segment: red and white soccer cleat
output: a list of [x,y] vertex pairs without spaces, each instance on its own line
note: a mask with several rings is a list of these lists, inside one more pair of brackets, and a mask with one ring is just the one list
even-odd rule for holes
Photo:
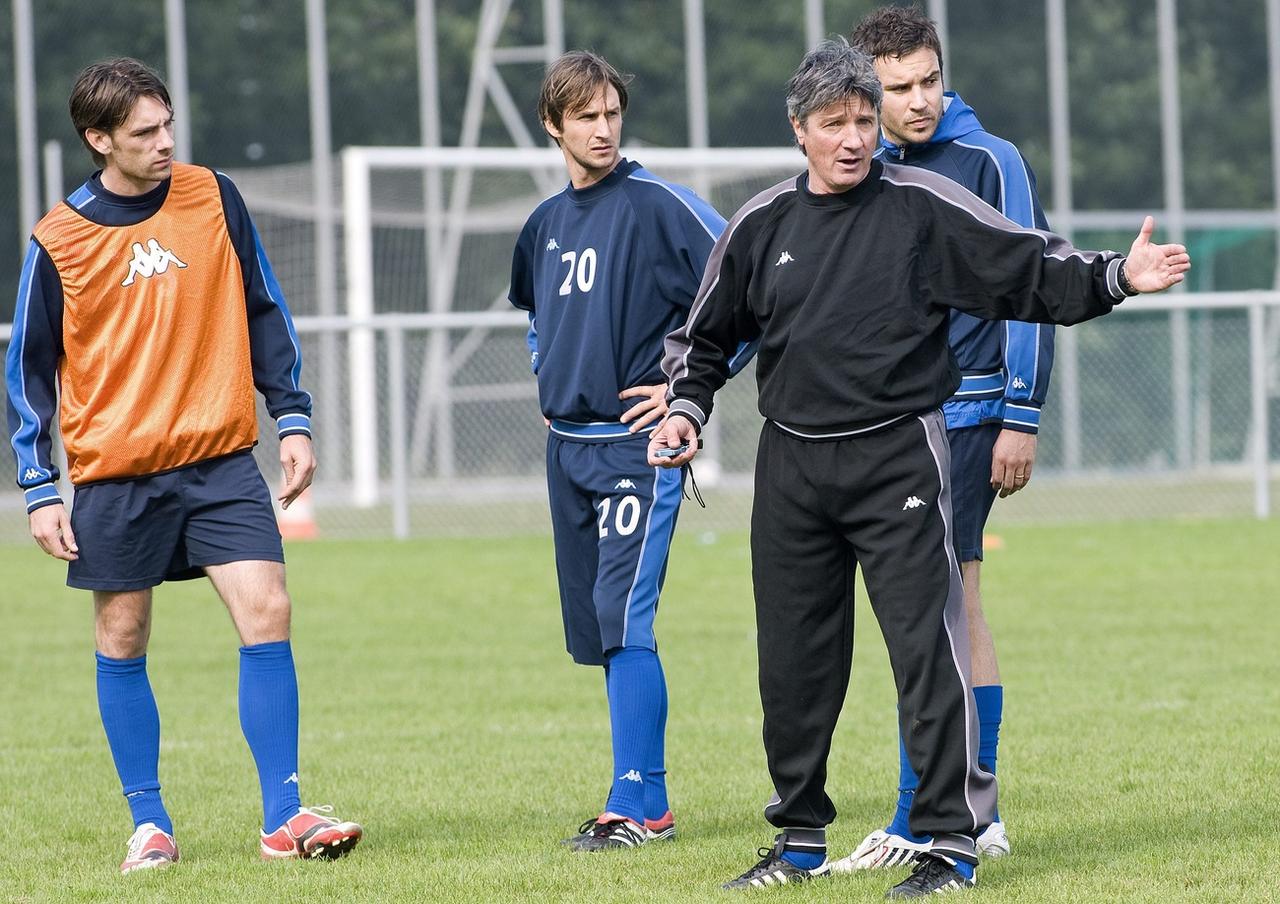
[[283,825],[270,834],[260,832],[261,857],[266,860],[299,858],[303,859],[322,858],[335,859],[346,854],[360,841],[364,830],[357,823],[340,821],[329,816],[333,808],[327,805],[311,808],[303,807]]
[[648,835],[648,841],[671,840],[675,839],[675,821],[671,811],[667,810],[663,816],[656,820],[645,819],[644,826]]
[[128,842],[127,856],[119,868],[123,875],[138,870],[163,868],[179,860],[179,853],[173,837],[152,823],[144,823],[138,826]]

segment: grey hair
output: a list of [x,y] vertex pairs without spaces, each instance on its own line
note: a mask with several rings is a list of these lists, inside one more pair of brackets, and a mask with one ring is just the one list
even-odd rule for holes
[[786,100],[788,116],[803,124],[809,113],[856,96],[861,97],[873,106],[878,117],[880,112],[883,90],[870,55],[850,46],[844,36],[831,40],[825,40],[807,54],[788,82]]

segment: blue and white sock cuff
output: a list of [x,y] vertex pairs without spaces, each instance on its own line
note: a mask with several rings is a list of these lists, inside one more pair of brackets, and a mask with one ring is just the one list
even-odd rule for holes
[[278,437],[282,439],[287,436],[297,434],[311,436],[311,420],[308,415],[299,413],[283,414],[277,418]]
[[62,503],[63,502],[54,483],[51,482],[24,489],[24,493],[26,501],[26,510],[28,514],[43,506]]

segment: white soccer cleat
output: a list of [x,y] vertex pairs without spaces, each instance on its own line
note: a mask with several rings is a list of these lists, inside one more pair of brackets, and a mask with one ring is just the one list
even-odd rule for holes
[[992,822],[976,840],[977,851],[980,855],[993,859],[1005,856],[1010,853],[1010,842],[1003,822]]
[[932,839],[921,842],[913,842],[901,836],[890,833],[883,829],[878,829],[869,834],[853,852],[844,858],[831,863],[830,868],[832,872],[847,873],[863,870],[887,868],[913,863],[921,854],[929,851],[932,845]]
[[135,871],[164,868],[179,860],[179,852],[172,835],[165,832],[153,823],[147,822],[137,827],[128,842],[127,855],[120,867],[121,874],[127,874]]

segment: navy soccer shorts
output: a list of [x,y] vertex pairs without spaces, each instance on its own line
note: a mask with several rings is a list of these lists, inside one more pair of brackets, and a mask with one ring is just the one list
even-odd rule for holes
[[89,590],[124,591],[148,588],[167,580],[183,580],[203,576],[203,567],[247,560],[284,562],[282,544],[268,488],[249,449],[158,474],[129,479],[99,481],[76,488],[71,522],[79,548],[79,558],[69,564],[67,585]]
[[983,557],[983,531],[997,493],[990,483],[993,450],[996,439],[1003,428],[999,422],[948,430],[947,435],[951,453],[951,476],[955,547],[959,562],[981,561]]
[[627,645],[655,649],[654,622],[682,493],[681,471],[647,465],[648,433],[614,441],[590,441],[590,437],[564,438],[555,432],[558,421],[547,439],[547,474],[557,570],[567,650],[578,664],[603,665],[607,652]]

